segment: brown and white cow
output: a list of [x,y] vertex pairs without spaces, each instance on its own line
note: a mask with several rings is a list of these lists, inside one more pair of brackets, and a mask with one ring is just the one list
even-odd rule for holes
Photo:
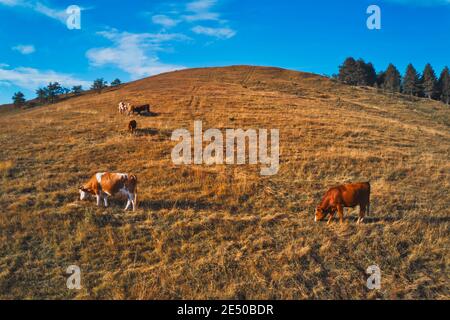
[[335,213],[338,212],[340,223],[343,223],[343,215],[345,207],[350,207],[352,208],[358,206],[360,207],[359,217],[357,223],[363,222],[366,212],[369,213],[370,203],[370,182],[364,182],[362,183],[357,183],[341,185],[330,189],[327,191],[319,205],[316,209],[315,216],[315,221],[321,221],[329,214],[328,225],[332,220]]
[[137,206],[137,178],[134,174],[113,173],[106,172],[102,173],[97,173],[85,184],[79,188],[80,200],[85,200],[88,196],[90,194],[95,196],[97,201],[97,206],[101,205],[102,199],[106,208],[108,205],[108,197],[113,196],[120,193],[126,196],[128,200],[125,210],[128,210],[131,204],[133,211],[135,211]]
[[127,113],[127,104],[123,102],[120,102],[119,105],[118,109],[120,114],[124,114]]

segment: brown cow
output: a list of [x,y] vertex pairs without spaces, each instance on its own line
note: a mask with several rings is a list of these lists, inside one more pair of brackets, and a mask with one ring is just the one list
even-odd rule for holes
[[101,201],[103,198],[105,207],[108,207],[108,197],[120,193],[125,195],[128,200],[125,210],[128,210],[131,204],[134,212],[136,210],[137,194],[137,177],[131,174],[113,173],[104,172],[106,173],[97,173],[85,184],[79,188],[80,200],[85,200],[89,194],[96,195],[97,206],[101,206]]
[[150,105],[148,104],[140,106],[129,106],[129,115],[137,113],[137,114],[141,115],[141,113],[146,112],[146,113],[150,113]]
[[129,123],[128,127],[128,131],[132,134],[134,134],[137,128],[137,122],[135,120],[131,120]]
[[340,223],[343,223],[344,207],[350,207],[352,208],[358,206],[360,207],[359,217],[357,222],[358,224],[363,221],[366,213],[369,214],[370,202],[370,182],[365,182],[363,183],[345,184],[329,189],[324,196],[319,206],[317,206],[315,214],[315,221],[321,221],[329,214],[328,225],[332,220],[335,213],[338,212]]

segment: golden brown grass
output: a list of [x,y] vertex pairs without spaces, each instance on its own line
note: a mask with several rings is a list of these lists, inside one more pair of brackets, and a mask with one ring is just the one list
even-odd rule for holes
[[[382,298],[449,299],[449,227],[450,119],[448,106],[432,101],[382,94],[373,89],[344,86],[319,76],[272,68],[248,67],[230,67],[186,70],[145,79],[99,94],[91,93],[56,104],[18,112],[3,112],[0,116],[0,298],[113,299],[267,299],[350,299]],[[204,128],[280,128],[281,166],[279,175],[261,178],[258,166],[204,166],[176,167],[171,162],[171,131],[180,128],[193,129],[193,120],[203,120]],[[329,186],[345,182],[366,180],[372,183],[372,211],[364,225],[355,225],[356,211],[346,209],[347,224],[327,226],[313,223],[314,206]],[[108,209],[96,208],[93,202],[78,202],[77,187],[94,173],[105,170],[137,173],[139,178],[140,208],[136,213],[123,213],[124,202],[116,198]],[[140,129],[136,138],[126,133],[129,118],[117,114],[117,105],[121,99],[134,103],[151,103],[156,117],[136,117]],[[82,269],[82,290],[73,292],[66,288],[66,268],[74,263]],[[381,291],[371,291],[366,288],[366,267],[379,264],[382,274]]]

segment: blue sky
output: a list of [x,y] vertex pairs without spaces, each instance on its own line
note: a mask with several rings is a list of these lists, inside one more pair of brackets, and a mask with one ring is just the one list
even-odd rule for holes
[[[87,88],[94,78],[102,77],[110,82],[118,76],[123,82],[182,68],[244,64],[274,66],[329,75],[337,72],[338,65],[348,56],[361,57],[374,63],[377,70],[385,69],[391,61],[403,72],[410,61],[421,71],[428,61],[435,67],[438,74],[445,65],[450,65],[450,0],[352,0],[342,1],[320,0],[313,1],[285,0],[174,0],[164,1],[70,0],[0,0],[0,103],[9,103],[13,93],[20,90],[29,98],[33,98],[35,89],[53,80],[69,87],[80,84]],[[372,3],[381,7],[381,30],[369,30],[366,25],[367,9]],[[66,25],[67,15],[64,10],[71,5],[81,7],[81,30],[69,30]]]

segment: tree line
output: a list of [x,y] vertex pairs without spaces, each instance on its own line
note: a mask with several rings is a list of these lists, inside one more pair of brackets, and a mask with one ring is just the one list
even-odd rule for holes
[[403,77],[393,63],[390,63],[386,70],[376,73],[375,69],[372,63],[367,63],[362,59],[356,60],[349,56],[339,68],[339,74],[334,76],[339,81],[350,85],[367,86],[373,86],[389,92],[406,94],[411,96],[422,97],[441,101],[450,105],[450,70],[446,65],[438,78],[431,64],[427,64],[420,75],[413,65],[409,63]]
[[[51,104],[56,102],[63,97],[68,97],[69,95],[76,96],[81,95],[85,91],[81,85],[74,86],[70,89],[62,86],[59,82],[50,82],[47,86],[38,88],[35,92],[36,92],[36,99],[39,104]],[[99,93],[104,89],[108,87],[108,83],[102,78],[95,79],[89,90],[93,90]],[[17,107],[22,107],[28,104],[27,102],[23,93],[19,91],[15,93],[12,98],[14,106]],[[111,82],[111,87],[117,86],[122,84],[121,79],[116,79]],[[29,104],[31,106],[36,105],[35,104]]]

